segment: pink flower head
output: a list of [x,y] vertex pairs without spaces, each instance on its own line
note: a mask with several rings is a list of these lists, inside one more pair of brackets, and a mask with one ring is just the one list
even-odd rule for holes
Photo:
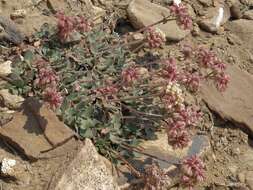
[[131,84],[137,80],[138,80],[139,76],[138,70],[134,67],[130,67],[128,68],[127,68],[123,70],[121,75],[123,80],[123,83],[126,84]]
[[185,105],[178,107],[178,109],[173,115],[174,120],[178,120],[184,122],[186,127],[195,126],[200,122],[200,119],[202,115],[195,107],[191,106],[183,106]]
[[225,91],[227,87],[230,80],[230,79],[229,75],[225,74],[226,73],[222,72],[218,74],[215,79],[216,83],[217,89],[221,91]]
[[165,34],[160,30],[158,28],[154,29],[152,28],[148,28],[146,31],[146,36],[148,43],[149,47],[152,48],[157,48],[162,46],[166,41]]
[[92,26],[92,24],[86,19],[82,16],[78,16],[74,17],[66,16],[63,12],[58,12],[56,15],[57,20],[58,18],[58,29],[59,37],[62,42],[66,40],[72,32],[76,31],[83,32],[87,32],[91,30]]
[[170,183],[170,182],[167,176],[166,177],[166,172],[165,172],[155,163],[150,164],[152,165],[148,165],[143,169],[145,169],[144,174],[145,185],[144,189],[147,190],[160,190],[166,188],[166,185]]
[[187,8],[188,7],[185,7],[182,3],[178,5],[174,3],[173,5],[169,7],[170,10],[177,18],[178,23],[183,26],[183,29],[191,29],[192,27],[192,19],[188,13]]
[[185,159],[182,163],[183,176],[182,176],[181,180],[184,185],[189,187],[191,188],[197,183],[203,181],[205,177],[204,176],[204,164],[200,158],[197,156],[195,155]]
[[162,77],[166,79],[170,82],[176,81],[176,80],[178,76],[176,61],[174,58],[170,58],[166,59],[163,63],[163,68],[161,72]]
[[207,68],[213,68],[214,66],[214,64],[216,60],[216,55],[212,52],[202,47],[201,46],[198,50],[197,55],[198,60],[198,64],[202,67]]
[[194,92],[198,91],[198,90],[200,86],[200,82],[202,78],[198,73],[182,72],[184,73],[180,75],[181,77],[180,79],[183,84],[189,89]]
[[48,85],[55,86],[57,86],[58,81],[59,83],[59,78],[55,73],[50,67],[45,67],[38,69],[38,77],[35,82],[35,84],[42,88]]
[[173,94],[169,93],[165,93],[167,94],[163,95],[161,99],[162,99],[162,101],[167,109],[171,109],[172,108],[175,106],[176,106],[177,97]]
[[95,92],[101,95],[107,99],[113,99],[116,95],[118,92],[118,88],[114,85],[110,85],[108,86],[99,88],[95,90]]
[[217,59],[214,63],[213,67],[215,71],[216,70],[218,72],[222,72],[226,70],[226,64],[221,61],[222,60]]
[[73,32],[76,26],[75,24],[75,20],[71,17],[67,16],[62,12],[58,12],[56,15],[56,17],[58,20],[58,29],[60,40],[63,41],[67,39],[69,35]]
[[168,143],[175,149],[179,148],[183,148],[187,146],[189,146],[188,145],[190,141],[190,136],[188,132],[185,128],[185,123],[182,121],[176,121],[172,120],[172,121],[169,125],[168,123],[167,129]]
[[59,93],[55,87],[49,87],[45,89],[44,93],[44,97],[45,101],[47,101],[49,103],[50,107],[54,109],[60,107],[62,103],[63,99],[63,98],[60,92]]

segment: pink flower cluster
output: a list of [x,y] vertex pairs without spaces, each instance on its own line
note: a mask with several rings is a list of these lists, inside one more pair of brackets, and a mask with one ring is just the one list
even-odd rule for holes
[[106,98],[107,99],[113,99],[117,93],[118,92],[118,88],[114,85],[107,85],[109,86],[99,88],[95,90],[95,93],[100,95]]
[[138,80],[139,76],[139,73],[136,67],[131,67],[124,69],[121,74],[122,78],[124,84],[128,85],[131,84],[137,80]]
[[144,175],[145,185],[144,189],[147,190],[159,190],[164,189],[163,187],[167,185],[165,184],[171,183],[168,180],[167,176],[166,178],[166,173],[161,169],[160,169],[158,165],[154,163],[152,163],[152,164],[145,167]]
[[59,81],[59,78],[51,68],[52,67],[46,66],[42,66],[44,67],[39,66],[37,67],[38,71],[38,77],[35,81],[35,83],[37,86],[44,87],[49,85],[54,86],[56,86]]
[[182,82],[189,90],[194,92],[198,91],[199,87],[200,87],[200,83],[203,77],[197,72],[194,73],[185,71],[186,72],[182,72],[184,73],[180,75],[180,82]]
[[184,122],[182,121],[170,119],[168,121],[167,119],[167,124],[166,129],[168,138],[168,142],[174,149],[183,148],[187,146],[189,144],[190,140],[190,136],[188,130],[187,130]]
[[177,22],[178,20],[179,25],[183,26],[183,29],[191,29],[192,27],[192,19],[190,15],[188,14],[187,7],[186,7],[181,3],[178,5],[174,3],[173,5],[169,7],[170,11],[177,17]]
[[229,75],[228,75],[223,72],[219,72],[221,73],[218,73],[215,77],[217,89],[221,91],[225,91],[227,88],[228,84],[230,80],[230,79]]
[[165,108],[169,110],[179,105],[177,104],[178,96],[177,98],[176,94],[168,93],[164,93],[166,94],[162,95],[161,99],[163,103],[165,106]]
[[181,181],[183,185],[188,187],[191,189],[193,189],[193,186],[197,183],[203,181],[205,177],[204,176],[204,164],[200,158],[197,156],[195,155],[191,157],[185,159],[182,163],[183,177],[182,175]]
[[197,61],[199,65],[200,66],[211,70],[213,80],[216,82],[217,89],[221,91],[223,91],[226,89],[230,79],[229,74],[228,76],[225,72],[226,68],[226,65],[219,59],[215,53],[202,47],[197,50]]
[[189,144],[190,140],[190,135],[187,128],[192,127],[190,126],[195,126],[199,123],[201,116],[200,112],[195,109],[196,108],[189,106],[187,107],[183,105],[176,110],[172,115],[172,117],[166,120],[166,129],[168,137],[168,140],[169,144],[173,146],[173,148],[183,148],[187,146]]
[[44,96],[45,101],[47,101],[49,103],[50,107],[54,109],[60,107],[62,103],[63,99],[62,95],[58,90],[58,89],[53,86],[50,86],[46,88],[43,94]]
[[165,60],[162,63],[162,67],[161,76],[169,82],[173,82],[177,80],[178,74],[176,60],[173,58],[169,58]]
[[166,42],[166,38],[164,33],[160,30],[157,28],[154,29],[150,27],[146,31],[146,37],[148,44],[150,48],[156,48],[160,47]]
[[56,15],[56,16],[58,20],[58,27],[59,37],[62,42],[66,40],[73,31],[86,32],[90,30],[92,26],[90,22],[88,20],[81,16],[77,16],[73,17],[67,16],[62,12],[58,12]]
[[[183,84],[185,86],[192,91],[196,91],[199,89],[200,85],[200,81],[201,81],[203,77],[198,73],[196,72],[194,73],[186,71],[181,71],[177,69],[177,67],[176,60],[173,58],[168,58],[162,62],[162,69],[160,73],[160,76],[164,78],[167,82],[174,82],[176,81]],[[189,55],[190,53],[188,52],[187,54]]]
[[38,60],[35,64],[37,68],[38,72],[37,78],[34,83],[37,86],[41,89],[43,90],[43,94],[45,101],[47,101],[51,107],[52,108],[54,109],[60,106],[62,102],[63,99],[61,94],[62,93],[58,92],[57,85],[59,81],[59,77],[56,74],[51,68],[49,63],[43,60]]

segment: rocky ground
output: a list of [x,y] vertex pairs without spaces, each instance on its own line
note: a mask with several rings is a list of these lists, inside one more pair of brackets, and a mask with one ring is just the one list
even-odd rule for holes
[[[183,44],[202,45],[209,47],[219,55],[228,65],[228,71],[231,76],[231,82],[227,91],[220,95],[211,84],[203,84],[199,95],[195,97],[189,96],[189,101],[198,101],[204,111],[205,124],[190,146],[180,151],[174,151],[168,146],[166,137],[158,132],[156,139],[141,143],[146,153],[157,156],[161,167],[168,169],[174,167],[168,162],[193,154],[202,154],[206,165],[206,180],[194,189],[222,189],[253,190],[253,67],[253,0],[185,0],[194,22],[193,30],[185,31],[179,28],[174,20],[157,26],[165,33],[167,40],[166,46],[156,51],[165,55],[176,55],[178,47]],[[80,142],[76,134],[59,121],[52,111],[39,104],[33,105],[31,100],[27,100],[20,106],[25,100],[21,97],[12,95],[5,89],[0,89],[0,160],[7,158],[14,159],[17,163],[13,172],[14,179],[0,176],[0,189],[6,190],[21,189],[35,190],[86,189],[122,189],[141,188],[132,184],[136,182],[124,167],[120,169],[125,172],[118,173],[113,170],[110,162],[98,154],[90,141]],[[6,42],[19,46],[23,40],[29,41],[29,36],[38,30],[44,22],[55,23],[53,13],[59,10],[63,10],[68,13],[80,13],[94,19],[95,24],[102,23],[104,18],[111,19],[111,28],[120,35],[136,30],[153,23],[161,19],[168,14],[166,7],[172,1],[168,0],[79,0],[29,0],[24,1],[14,0],[1,0],[0,5],[0,38],[1,42],[0,71],[0,85],[4,84],[4,76],[11,73],[11,60],[5,53],[9,47],[5,46]],[[142,155],[136,160],[131,160],[136,167],[142,169],[149,161],[149,156]],[[158,52],[143,48],[138,54],[148,52],[154,55]],[[21,129],[20,125],[27,126],[27,130]],[[41,107],[40,114],[34,108]],[[45,128],[45,118],[49,127]],[[174,187],[170,189],[178,189]]]

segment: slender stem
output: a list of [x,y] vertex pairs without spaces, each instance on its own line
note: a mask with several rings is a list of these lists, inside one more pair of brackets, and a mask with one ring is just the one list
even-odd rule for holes
[[126,164],[129,169],[136,177],[141,178],[142,178],[142,177],[141,173],[132,166],[124,157],[117,152],[111,149],[107,148],[109,151],[110,151],[122,161]]
[[0,74],[0,79],[2,79],[6,81],[11,84],[13,84],[13,81],[8,77],[1,75]]
[[128,106],[124,104],[121,105],[123,106],[129,110],[139,115],[142,115],[152,117],[163,118],[163,116],[161,115],[149,113],[142,112]]
[[153,27],[159,24],[164,23],[164,24],[168,22],[169,21],[175,20],[177,19],[173,17],[172,19],[171,15],[170,15],[166,17],[165,17],[158,21],[147,26],[140,29],[135,32],[134,32],[129,35],[130,34],[125,34],[127,35],[122,37],[128,37],[133,35],[137,33],[140,33],[151,27]]

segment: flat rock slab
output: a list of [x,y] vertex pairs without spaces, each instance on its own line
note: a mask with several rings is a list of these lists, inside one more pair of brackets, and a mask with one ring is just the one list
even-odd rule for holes
[[195,155],[200,155],[206,152],[210,149],[210,145],[208,137],[203,135],[197,135],[193,136],[192,141],[186,148],[182,149],[173,149],[168,143],[168,138],[166,133],[157,133],[157,138],[158,139],[145,141],[140,144],[140,146],[144,148],[143,152],[147,155],[142,155],[131,162],[135,165],[135,167],[141,170],[143,170],[146,165],[152,163],[152,159],[153,158],[148,155],[152,155],[156,157],[158,159],[153,159],[156,160],[162,169],[169,170],[175,164],[177,164],[183,159],[190,156]]
[[119,190],[118,186],[106,165],[97,152],[95,147],[89,139],[85,139],[85,144],[80,150],[77,155],[66,168],[59,178],[53,181],[48,189],[51,190],[109,190]]
[[[23,108],[20,112],[16,112],[13,117],[12,121],[11,121],[0,128],[0,137],[7,141],[20,151],[26,155],[29,159],[35,159],[39,157],[40,153],[44,151],[49,150],[68,141],[74,134],[71,130],[64,125],[64,123],[60,122],[53,111],[50,110],[44,105],[39,104],[36,100],[32,98],[25,101],[25,102],[22,106]],[[29,106],[37,106],[30,110]],[[35,113],[34,110],[39,110]]]
[[204,101],[208,104],[209,108],[217,113],[224,119],[229,120],[233,122],[247,130],[253,136],[253,76],[246,72],[241,70],[236,66],[229,66],[227,71],[231,78],[228,88],[225,92],[222,93],[216,90],[215,86],[211,84],[204,84],[201,89],[201,95]]
[[34,98],[28,98],[24,103],[25,105],[34,115],[36,117],[40,127],[42,129],[45,136],[50,143],[51,145],[55,146],[59,145],[63,143],[67,140],[74,136],[74,135],[73,131],[62,122],[59,120],[55,113],[44,104],[40,103],[39,101]]
[[17,149],[23,153],[30,159],[34,159],[38,157],[39,157],[41,151],[44,151],[52,148],[52,147],[48,141],[44,138],[43,132],[38,125],[38,124],[35,117],[34,117],[32,113],[28,112],[19,112],[14,114],[13,118],[14,119],[2,127],[0,129],[0,137],[7,141],[9,143]]
[[[137,29],[139,29],[145,27],[158,21],[159,21],[165,17],[170,15],[170,11],[168,8],[149,2],[151,1],[145,0],[132,0],[127,9],[129,19],[132,25]],[[173,21],[168,21],[168,22],[164,24],[160,24],[155,27],[157,27],[162,31],[163,31],[166,36],[168,40],[176,41],[180,41],[190,33],[190,30],[184,30],[179,27],[175,20]]]

